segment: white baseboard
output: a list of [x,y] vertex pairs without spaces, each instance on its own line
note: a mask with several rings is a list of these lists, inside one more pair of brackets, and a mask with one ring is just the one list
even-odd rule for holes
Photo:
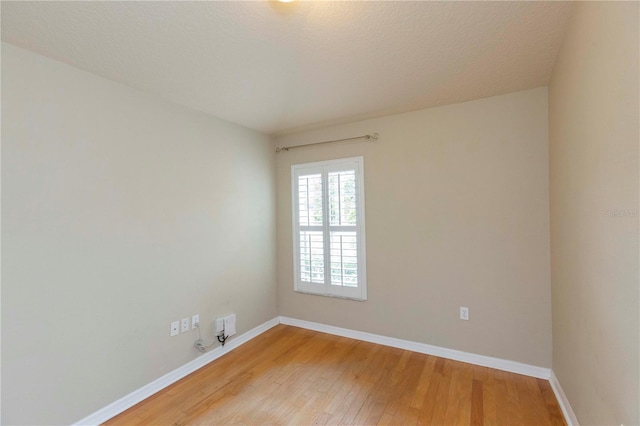
[[405,340],[358,331],[280,316],[280,323],[340,336],[398,348],[454,360],[492,368],[533,377],[549,380],[551,373],[550,369],[492,357],[481,355]]
[[577,420],[559,383],[550,369],[492,357],[481,355],[415,342],[322,324],[281,316],[272,319],[237,337],[232,339],[223,347],[219,347],[199,357],[125,396],[79,421],[74,425],[98,425],[103,423],[186,376],[259,335],[280,323],[326,333],[398,348],[501,370],[543,379],[549,380],[569,426],[578,426]]
[[202,355],[197,358],[123,397],[77,422],[75,425],[99,425],[110,419],[161,390],[243,344],[261,334],[271,328],[279,324],[279,318],[276,317],[236,337],[229,340],[224,347],[218,347]]
[[575,414],[567,398],[565,393],[553,371],[551,371],[551,376],[549,380],[552,388],[557,399],[563,414],[566,422],[568,426],[579,426],[579,423]]

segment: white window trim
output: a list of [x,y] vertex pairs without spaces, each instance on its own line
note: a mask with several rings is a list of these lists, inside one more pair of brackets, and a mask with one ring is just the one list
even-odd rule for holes
[[[296,292],[362,301],[367,300],[366,260],[365,217],[364,180],[364,165],[363,156],[291,165],[292,218],[293,240],[293,258],[294,288]],[[331,286],[330,279],[325,278],[325,284],[308,283],[300,281],[299,259],[300,253],[300,229],[298,221],[298,207],[297,172],[301,170],[307,171],[313,167],[323,171],[323,205],[327,204],[328,185],[325,181],[328,171],[339,170],[341,165],[357,163],[356,184],[357,192],[356,231],[358,237],[357,241],[358,265],[358,287]],[[325,225],[325,253],[328,253],[329,236],[327,231],[329,228],[327,216],[323,214]],[[326,268],[330,270],[330,261]]]

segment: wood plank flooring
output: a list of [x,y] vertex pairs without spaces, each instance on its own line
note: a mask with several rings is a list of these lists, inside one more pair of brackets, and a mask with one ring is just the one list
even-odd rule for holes
[[375,425],[565,425],[562,414],[548,381],[398,349],[283,325],[279,325],[110,420],[106,425],[188,425],[247,424],[336,425],[340,424]]

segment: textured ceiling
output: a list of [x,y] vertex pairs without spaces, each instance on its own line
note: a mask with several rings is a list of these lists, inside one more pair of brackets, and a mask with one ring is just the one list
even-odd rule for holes
[[281,133],[297,129],[430,107],[547,85],[570,13],[570,3],[558,2],[305,2],[284,3],[266,2],[2,2],[2,40],[224,119],[268,133]]

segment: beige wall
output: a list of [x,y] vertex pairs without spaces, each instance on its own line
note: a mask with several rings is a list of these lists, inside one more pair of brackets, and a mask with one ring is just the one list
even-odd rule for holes
[[623,3],[582,3],[577,5],[554,71],[549,91],[550,103],[550,158],[551,266],[553,310],[553,368],[581,424],[640,424],[639,370],[640,356],[638,246],[639,220],[638,216],[639,92],[638,53],[639,49],[638,2]]
[[[277,197],[278,297],[280,314],[287,316],[546,367],[551,367],[551,316],[549,266],[547,89],[541,88],[522,92],[284,136],[274,141],[276,145],[294,145],[375,132],[381,134],[378,142],[337,143],[282,152],[277,155]],[[290,164],[351,156],[364,155],[366,214],[368,301],[359,302],[302,294],[293,292],[290,178]],[[458,320],[460,306],[470,307],[470,321]]]
[[237,313],[239,334],[277,315],[275,291],[275,224],[274,157],[267,136],[148,96],[143,93],[3,43],[2,52],[2,424],[66,424],[74,422],[200,355],[193,347],[196,331],[169,337],[169,322],[198,313],[209,337],[213,316],[233,312]]
[[[639,217],[638,3],[585,3],[577,6],[547,94],[544,88],[282,136],[271,147],[265,135],[148,96],[132,89],[5,44],[2,49],[2,423],[61,424],[73,422],[198,356],[192,346],[194,331],[169,338],[169,322],[199,313],[206,331],[215,315],[237,312],[239,334],[277,314],[553,368],[582,424],[640,424]],[[294,293],[292,281],[290,164],[353,156],[365,156],[368,301],[358,302]],[[381,134],[379,142],[350,142],[298,149],[273,155],[275,145],[294,145],[373,132]],[[458,320],[458,307],[470,306],[470,322]]]

